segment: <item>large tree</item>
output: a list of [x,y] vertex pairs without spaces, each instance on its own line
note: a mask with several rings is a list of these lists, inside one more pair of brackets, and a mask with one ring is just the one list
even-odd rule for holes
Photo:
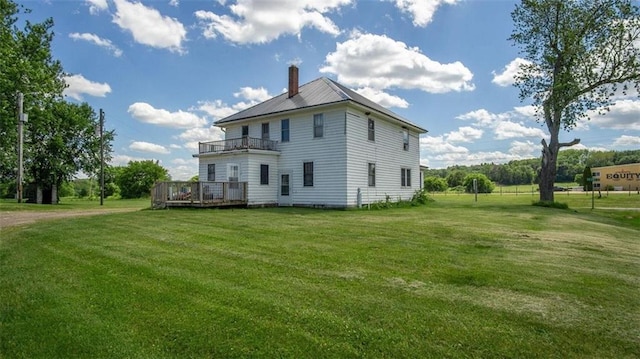
[[[19,15],[30,12],[10,0],[0,0],[0,182],[15,181],[18,167],[17,151],[18,133],[17,128],[18,116],[17,105],[18,93],[24,93],[23,109],[29,116],[29,120],[24,126],[23,159],[25,180],[34,182],[41,187],[59,186],[81,171],[94,176],[99,166],[99,137],[94,134],[98,121],[92,108],[85,103],[75,104],[64,101],[63,97],[64,81],[64,73],[61,63],[52,57],[51,46],[54,35],[52,18],[39,23],[32,23],[26,20],[20,29]],[[113,131],[106,131],[104,138],[105,162],[110,158]]]
[[512,13],[515,28],[510,39],[521,48],[522,55],[530,62],[522,67],[516,78],[516,86],[520,89],[520,100],[531,99],[538,109],[537,118],[546,124],[550,137],[542,140],[542,162],[539,187],[541,201],[554,201],[553,189],[556,177],[558,152],[561,148],[576,145],[581,141],[577,138],[569,142],[561,142],[559,138],[560,128],[569,131],[595,111],[602,113],[608,111],[618,95],[624,94],[631,87],[638,91],[640,84],[640,10],[631,0],[523,0]]

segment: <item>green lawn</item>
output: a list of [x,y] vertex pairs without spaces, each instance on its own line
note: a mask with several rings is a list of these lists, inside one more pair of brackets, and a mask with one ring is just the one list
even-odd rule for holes
[[531,206],[532,196],[479,195],[476,203],[472,195],[435,195],[436,201],[424,207],[369,211],[337,211],[302,209],[150,210],[42,222],[27,226],[2,228],[0,243],[0,358],[221,357],[263,357],[318,358],[343,357],[442,358],[495,357],[542,358],[637,358],[640,350],[640,211],[603,208],[640,208],[640,195],[596,199],[596,210],[590,210],[591,197],[567,195],[570,211]]

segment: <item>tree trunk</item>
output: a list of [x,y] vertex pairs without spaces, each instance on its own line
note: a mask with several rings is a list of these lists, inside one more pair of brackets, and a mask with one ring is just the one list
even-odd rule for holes
[[559,147],[557,146],[557,142],[552,139],[551,143],[548,147],[544,139],[542,142],[543,147],[542,156],[542,163],[539,182],[540,201],[545,201],[554,202],[554,188],[557,170],[557,155]]

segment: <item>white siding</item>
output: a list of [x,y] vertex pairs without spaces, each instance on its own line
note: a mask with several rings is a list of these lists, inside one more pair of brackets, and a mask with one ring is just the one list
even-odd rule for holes
[[[207,176],[207,164],[216,163],[217,181],[227,181],[227,163],[236,163],[240,165],[240,180],[249,182],[248,192],[250,205],[278,203],[279,173],[290,173],[290,201],[294,205],[341,207],[353,207],[357,205],[357,190],[361,188],[363,204],[384,200],[388,195],[393,202],[399,199],[410,199],[414,192],[420,188],[419,147],[419,134],[410,130],[409,151],[403,149],[402,125],[373,115],[369,116],[352,106],[342,103],[334,106],[300,112],[286,116],[275,116],[243,123],[249,126],[249,136],[261,138],[262,123],[270,122],[270,139],[278,142],[279,154],[251,153],[228,154],[200,157],[199,176],[204,180]],[[303,166],[304,162],[314,162],[314,182],[312,187],[304,187],[303,182]],[[322,113],[324,118],[323,138],[313,138],[313,114]],[[289,119],[290,142],[281,142],[281,119]],[[240,138],[242,124],[226,127],[226,139]],[[376,163],[376,187],[368,187],[368,163]],[[401,168],[411,168],[411,187],[401,187]],[[260,164],[269,164],[269,185],[260,185]],[[368,117],[375,121],[375,141],[368,141]]]
[[[278,184],[278,156],[271,154],[251,154],[247,156],[248,158],[248,170],[247,174],[248,188],[248,205],[272,205],[277,204]],[[260,183],[261,177],[261,164],[269,165],[269,185],[263,185]]]
[[[403,148],[403,139],[402,126],[380,118],[373,114],[369,116],[355,109],[350,109],[347,115],[347,142],[348,164],[347,202],[349,206],[357,206],[357,190],[361,189],[363,204],[384,200],[388,195],[393,202],[399,199],[409,200],[416,190],[420,189],[419,148],[419,134],[409,130],[409,148],[407,152]],[[401,171],[402,167],[411,169],[411,187],[401,187]],[[376,163],[375,187],[368,187],[368,163]],[[368,117],[375,121],[375,141],[368,141]]]
[[[328,110],[299,113],[290,117],[290,141],[278,144],[281,152],[279,167],[281,171],[291,171],[291,198],[293,205],[327,206],[346,207],[346,168],[345,111],[338,108]],[[314,181],[312,187],[304,187],[303,182],[303,166],[304,162],[314,162]],[[324,125],[323,138],[313,138],[313,114],[323,113]],[[279,129],[280,123],[278,120],[278,140],[280,135]]]

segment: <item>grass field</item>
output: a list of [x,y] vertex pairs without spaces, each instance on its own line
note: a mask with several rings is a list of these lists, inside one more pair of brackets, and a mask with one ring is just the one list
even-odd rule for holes
[[[556,358],[637,358],[640,353],[640,216],[640,196],[617,194],[595,200],[595,210],[591,210],[591,196],[567,194],[568,211],[531,206],[532,195],[479,195],[476,203],[472,195],[434,195],[435,201],[423,207],[368,211],[333,211],[290,208],[215,210],[149,210],[58,220],[2,229],[0,241],[0,358],[136,357],[171,358],[200,357],[258,357],[325,358],[336,357],[451,358],[497,357]],[[23,210],[24,205],[0,203],[0,211]],[[74,203],[67,208],[93,208],[94,204]],[[146,202],[118,205],[148,207]]]

